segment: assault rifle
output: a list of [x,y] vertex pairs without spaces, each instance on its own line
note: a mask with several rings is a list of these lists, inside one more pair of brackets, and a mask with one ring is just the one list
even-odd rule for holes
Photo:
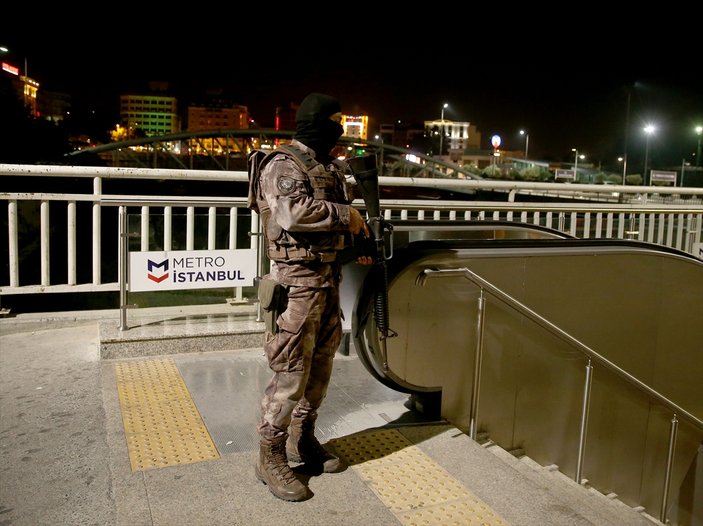
[[[388,283],[387,261],[392,258],[392,244],[393,226],[382,217],[380,209],[380,199],[376,156],[372,154],[349,159],[348,162],[365,203],[368,217],[367,221],[372,237],[372,255],[374,260],[373,277],[374,320],[379,334],[384,371],[388,371],[386,338],[397,336],[396,332],[389,328]],[[386,234],[389,235],[390,252],[386,252]]]

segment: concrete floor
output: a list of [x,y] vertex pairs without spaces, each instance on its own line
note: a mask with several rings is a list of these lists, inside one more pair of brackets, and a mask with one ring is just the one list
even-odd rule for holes
[[562,475],[513,456],[490,444],[479,444],[447,422],[431,421],[406,407],[407,395],[387,389],[367,373],[354,353],[337,356],[328,397],[320,412],[318,438],[343,451],[350,442],[391,438],[395,443],[383,456],[381,469],[371,461],[354,463],[342,473],[318,475],[295,468],[314,494],[310,500],[292,504],[275,498],[252,474],[258,439],[255,432],[260,396],[270,375],[261,348],[178,353],[171,356],[221,456],[214,460],[132,472],[115,377],[116,363],[150,360],[155,356],[100,359],[100,321],[115,316],[114,312],[59,315],[31,315],[0,319],[0,525],[272,525],[330,525],[446,524],[577,525],[657,525],[653,517],[572,482]]

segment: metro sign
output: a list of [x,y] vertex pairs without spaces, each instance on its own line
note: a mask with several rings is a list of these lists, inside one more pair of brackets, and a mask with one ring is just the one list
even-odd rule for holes
[[129,252],[129,292],[137,292],[182,289],[196,289],[253,286],[256,275],[257,254],[255,249],[235,249],[229,250],[165,251],[157,252]]

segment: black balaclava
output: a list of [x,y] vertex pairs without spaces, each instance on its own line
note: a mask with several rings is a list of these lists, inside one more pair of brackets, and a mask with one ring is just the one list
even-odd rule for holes
[[334,97],[319,93],[311,93],[304,98],[296,114],[296,131],[294,138],[314,150],[318,161],[326,164],[332,160],[330,153],[343,133],[342,124],[332,121],[329,117],[341,111],[341,105]]

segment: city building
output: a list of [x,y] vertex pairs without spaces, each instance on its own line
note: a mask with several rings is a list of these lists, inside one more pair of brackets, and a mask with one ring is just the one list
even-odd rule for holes
[[176,97],[172,96],[152,94],[126,94],[120,96],[120,118],[121,126],[126,129],[128,138],[149,137],[170,134],[178,132],[180,127]]
[[19,67],[7,62],[2,61],[0,65],[3,74],[9,75],[12,84],[19,97],[20,97],[28,111],[33,116],[37,117],[37,96],[39,89],[39,82],[27,75],[25,65],[25,74],[21,75]]
[[368,115],[346,115],[346,114],[342,116],[342,121],[341,123],[344,129],[344,136],[351,138],[356,138],[362,140],[368,140]]
[[[248,129],[250,118],[248,107],[234,103],[229,100],[218,97],[209,97],[204,101],[190,105],[187,109],[187,131],[194,132],[216,130],[229,130]],[[189,139],[188,144],[191,153],[196,154],[208,153],[214,155],[220,155],[242,150],[241,142],[231,136],[223,137],[201,137]]]
[[198,131],[224,129],[245,129],[249,128],[249,114],[247,106],[232,104],[233,105],[219,104],[196,104],[188,106],[187,111],[187,131]]
[[296,130],[295,117],[299,105],[291,103],[287,107],[281,106],[277,106],[275,112],[275,120],[274,129],[284,131],[292,131]]
[[424,123],[425,133],[429,136],[436,136],[440,138],[438,152],[441,156],[445,150],[455,150],[476,149],[480,148],[481,142],[481,134],[476,127],[469,122],[456,122],[445,119],[440,120],[426,121]]
[[37,100],[37,116],[57,124],[65,120],[71,110],[72,104],[71,97],[68,93],[49,91],[42,89],[40,96]]
[[378,138],[385,144],[389,144],[396,147],[407,149],[418,148],[424,152],[424,147],[419,146],[425,143],[425,131],[421,123],[407,123],[399,121],[397,123],[380,125],[380,133]]

